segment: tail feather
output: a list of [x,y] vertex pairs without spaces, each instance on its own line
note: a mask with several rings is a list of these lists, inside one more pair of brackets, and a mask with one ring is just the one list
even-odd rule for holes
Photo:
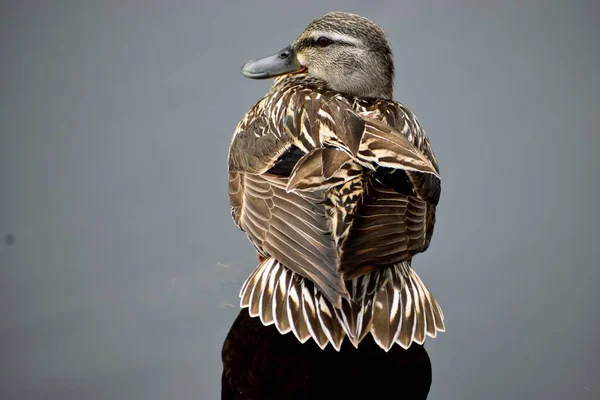
[[435,319],[436,329],[439,332],[445,332],[445,326],[444,321],[443,312],[440,305],[434,299],[431,300],[435,303],[435,307],[436,305],[434,315]]
[[390,268],[386,272],[388,284],[384,286],[375,298],[372,332],[374,339],[379,346],[388,351],[396,341],[399,334],[402,321],[403,312],[400,300],[402,284],[402,276],[396,273],[395,270]]
[[311,336],[311,332],[309,331],[308,324],[303,314],[303,307],[301,287],[303,279],[298,276],[294,276],[290,283],[287,296],[287,311],[291,329],[300,342],[305,343]]
[[259,316],[264,325],[274,324],[282,334],[292,331],[302,344],[312,337],[322,350],[329,342],[339,352],[345,335],[356,348],[369,332],[380,347],[387,351],[396,343],[406,349],[414,342],[422,344],[427,336],[434,337],[440,332],[445,330],[441,308],[433,296],[408,263],[404,262],[382,270],[376,270],[347,282],[351,300],[343,299],[341,308],[334,307],[313,283],[294,273],[269,256],[257,268],[244,283],[240,292],[241,306],[248,307],[251,317]]
[[288,318],[286,297],[288,292],[289,285],[293,277],[293,273],[290,271],[281,267],[282,271],[276,287],[272,305],[272,310],[275,323],[278,330],[283,334],[287,333],[292,329]]
[[424,309],[426,313],[426,323],[428,336],[435,338],[438,332],[444,332],[445,328],[443,320],[443,314],[440,306],[416,273],[411,268],[410,272],[412,281],[419,286],[421,295],[424,302]]
[[249,312],[251,316],[258,316],[262,313],[260,311],[261,303],[261,297],[263,297],[265,292],[265,288],[267,285],[269,280],[270,274],[274,272],[273,269],[262,269],[264,270],[255,275],[253,280],[254,286],[251,292],[249,302]]
[[260,297],[260,313],[259,313],[261,320],[266,327],[274,323],[273,310],[272,304],[277,285],[283,269],[279,264],[275,263],[272,270],[268,277],[267,285],[262,293]]
[[[265,269],[263,268],[257,268],[247,279],[244,283],[240,292],[241,302],[241,307],[248,307],[251,302],[251,297],[254,290],[257,285],[257,279],[264,273]],[[271,260],[271,264],[275,262],[275,260]]]
[[340,324],[337,316],[335,307],[320,293],[316,289],[314,289],[317,308],[317,316],[322,329],[334,348],[338,351],[342,348],[341,347],[345,333],[345,332]]
[[357,348],[361,340],[368,334],[371,325],[373,314],[373,308],[369,305],[373,301],[362,298],[359,302],[349,301],[345,299],[342,300],[342,305],[341,309],[336,309],[336,313],[338,320],[349,339],[352,344]]
[[434,318],[433,313],[434,306],[431,301],[431,295],[422,282],[418,276],[412,271],[413,270],[409,271],[411,275],[412,281],[419,290],[420,297],[422,304],[422,308],[424,317],[424,321],[425,329],[423,334],[435,337],[436,333]]
[[385,277],[382,271],[375,271],[369,274],[361,276],[351,280],[349,290],[352,300],[342,299],[342,309],[336,309],[338,319],[343,326],[343,328],[352,344],[357,347],[362,340],[370,331],[374,316],[375,309],[372,305],[374,300],[374,296],[381,287]]
[[309,287],[303,279],[302,281],[302,307],[303,315],[307,323],[307,326],[310,334],[317,343],[321,349],[324,349],[329,340],[322,327],[317,315],[317,306],[313,288]]
[[401,325],[397,343],[404,348],[408,348],[412,342],[414,338],[416,327],[416,319],[414,306],[414,302],[411,289],[409,285],[406,283],[402,286],[401,293],[401,302],[400,307],[402,307],[403,317],[403,322]]
[[423,344],[425,339],[426,329],[426,322],[423,310],[423,300],[418,287],[412,279],[407,279],[406,284],[410,289],[412,295],[413,313],[415,319],[414,326],[415,324],[414,330],[413,341],[419,344]]

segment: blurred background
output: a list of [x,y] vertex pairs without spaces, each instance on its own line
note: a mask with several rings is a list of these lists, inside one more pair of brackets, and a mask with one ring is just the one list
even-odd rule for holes
[[446,316],[447,332],[425,344],[434,371],[430,399],[600,399],[600,294],[599,197],[600,103],[599,3],[595,1],[302,1],[215,2],[142,0],[46,1],[0,1],[0,351],[0,399],[219,399],[222,343],[239,311],[237,290],[256,264],[254,250],[230,218],[227,191],[227,149],[238,119],[267,91],[269,83],[244,79],[238,72],[245,61],[273,53],[293,41],[312,19],[328,11],[345,10],[371,17],[386,30],[394,47],[397,72],[395,98],[412,108],[428,132],[442,169],[443,187],[435,234],[430,249],[412,264],[440,302]]

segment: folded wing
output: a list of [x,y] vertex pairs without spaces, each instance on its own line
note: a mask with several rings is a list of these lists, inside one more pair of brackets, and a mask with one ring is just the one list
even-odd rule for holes
[[432,155],[414,145],[416,137],[402,131],[402,116],[396,107],[395,127],[372,113],[354,111],[351,104],[342,96],[317,92],[312,89],[295,88],[268,103],[259,103],[252,112],[252,118],[247,118],[238,126],[230,150],[229,187],[233,218],[260,252],[273,257],[299,275],[310,279],[334,305],[339,306],[342,297],[349,297],[344,281],[382,265],[388,265],[408,259],[427,248],[431,235],[440,188],[437,165]]

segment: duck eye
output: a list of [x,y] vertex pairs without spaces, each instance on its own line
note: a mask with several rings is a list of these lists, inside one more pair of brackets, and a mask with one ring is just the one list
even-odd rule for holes
[[329,38],[324,36],[322,36],[318,38],[316,42],[319,46],[327,46],[331,44],[332,44],[333,41]]

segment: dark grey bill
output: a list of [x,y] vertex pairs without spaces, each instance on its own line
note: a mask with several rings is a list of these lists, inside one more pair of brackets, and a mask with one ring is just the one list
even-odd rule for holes
[[302,71],[303,67],[297,60],[295,48],[291,45],[290,45],[275,54],[246,63],[242,68],[241,73],[246,77],[254,79],[263,79],[272,78],[280,75]]

